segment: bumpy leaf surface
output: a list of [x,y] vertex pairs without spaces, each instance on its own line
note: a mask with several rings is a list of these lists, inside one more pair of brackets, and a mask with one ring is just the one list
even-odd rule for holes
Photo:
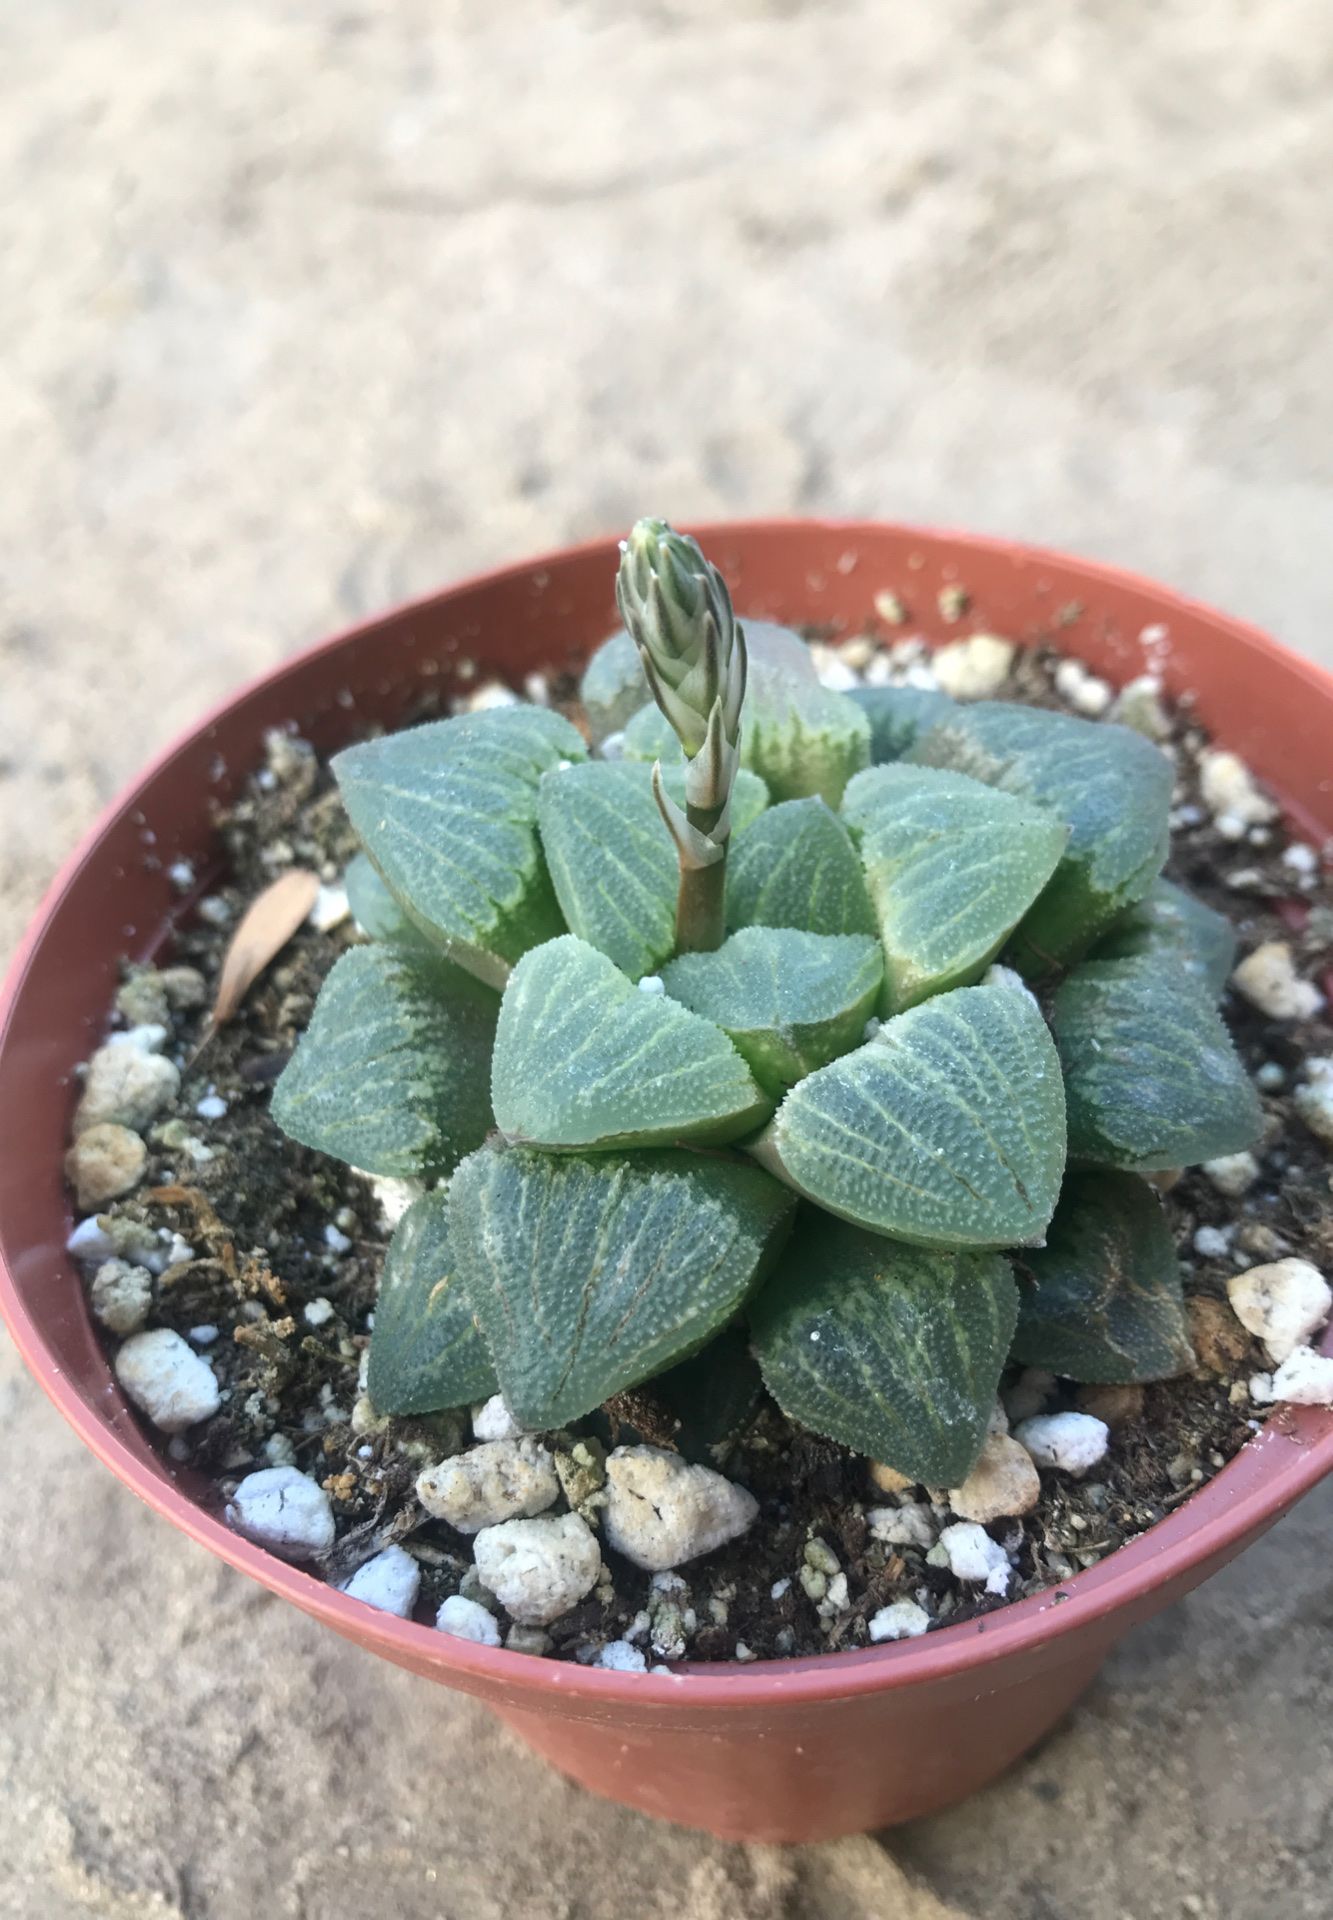
[[450,1245],[472,1309],[482,1329],[507,1403],[524,1424],[545,1429],[584,1416],[613,1394],[653,1376],[698,1348],[739,1310],[786,1231],[793,1197],[759,1170],[739,1161],[683,1152],[642,1153],[621,1158],[558,1156],[526,1149],[478,1152],[460,1168],[451,1185]]
[[488,1070],[500,1006],[496,993],[441,957],[376,944],[356,947],[341,956],[325,980],[308,1027],[273,1093],[272,1117],[293,1139],[371,1173],[397,1177],[446,1175],[484,1139],[493,1124],[488,1090]]
[[955,711],[955,703],[944,693],[932,689],[907,686],[865,687],[850,690],[848,696],[865,712],[871,728],[870,753],[872,766],[897,761],[912,747],[918,737]]
[[1157,1195],[1147,1183],[1126,1173],[1075,1171],[1068,1175],[1045,1247],[1017,1256],[1020,1308],[1014,1358],[1080,1382],[1122,1384],[1171,1378],[1193,1364],[1176,1250]]
[[559,932],[563,924],[542,856],[537,830],[537,792],[541,774],[563,760],[581,761],[587,753],[580,735],[559,713],[523,704],[431,724],[350,747],[333,761],[347,811],[380,875],[412,918],[440,941],[451,958],[488,983],[500,987],[522,952]]
[[754,1344],[766,1385],[789,1418],[930,1486],[958,1486],[971,1469],[982,1446],[1015,1323],[1017,1294],[1006,1260],[994,1254],[940,1253],[900,1245],[805,1209],[774,1273],[750,1309]]
[[1001,1248],[1041,1242],[1056,1204],[1065,1158],[1065,1117],[1059,1063],[1047,1028],[1031,996],[1003,986],[955,989],[887,1021],[874,1040],[801,1081],[786,1098],[772,1123],[750,1150],[766,1165],[827,1210],[899,1241],[944,1248]]
[[503,997],[492,1065],[492,1096],[497,1124],[508,1139],[557,1148],[639,1146],[680,1142],[717,1145],[754,1131],[773,1107],[724,1032],[662,994],[647,993],[634,985],[603,954],[572,936],[564,936],[528,954],[515,970]]
[[859,847],[870,894],[878,916],[885,966],[884,1012],[898,1012],[939,992],[976,981],[1053,875],[1068,840],[1067,830],[1052,815],[1032,803],[962,775],[934,768],[898,764],[867,769],[849,784],[842,815]]
[[610,635],[590,656],[580,684],[580,693],[594,741],[599,742],[622,729],[644,703],[647,687],[636,645],[628,632],[622,628]]
[[435,954],[442,952],[439,943],[413,922],[387,887],[366,854],[358,853],[349,864],[343,877],[351,913],[358,926],[371,939]]
[[836,809],[849,779],[870,762],[870,724],[862,710],[846,696],[792,674],[752,670],[743,716],[741,746],[742,764],[761,775],[776,802],[815,795]]
[[674,950],[678,865],[676,851],[651,792],[651,769],[638,764],[593,761],[545,775],[539,794],[539,823],[543,847],[559,904],[572,933],[607,955],[631,980],[653,971]]
[[661,972],[668,995],[726,1031],[761,1085],[776,1095],[861,1042],[866,1023],[877,1003],[884,972],[877,943],[869,936],[832,936],[787,929],[755,927],[737,932],[716,952],[682,954]]
[[442,1190],[416,1201],[400,1221],[386,1256],[371,1342],[367,1386],[370,1399],[380,1414],[422,1414],[474,1404],[496,1392],[496,1376],[488,1351],[476,1327],[465,1291],[453,1274],[448,1235],[449,1200]]
[[1051,1024],[1064,1070],[1068,1103],[1070,1155],[1074,1160],[1144,1172],[1186,1166],[1244,1150],[1258,1137],[1262,1118],[1257,1094],[1205,989],[1178,965],[1150,952],[1131,959],[1088,962],[1070,975],[1052,999]]
[[1069,843],[1055,876],[1014,937],[1013,959],[1025,971],[1040,976],[1081,956],[1125,909],[1144,897],[1160,871],[1167,849],[1169,808],[1173,779],[1171,764],[1155,745],[1128,728],[1001,702],[982,702],[961,708],[920,737],[906,756],[910,761],[952,769],[1040,803],[1071,828]]
[[843,824],[821,799],[808,797],[772,807],[736,837],[730,851],[727,878],[727,920],[732,929],[756,925],[787,927],[828,934],[877,934],[877,924],[858,855]]
[[1233,968],[1238,944],[1235,930],[1229,920],[1169,881],[1160,878],[1144,900],[1129,910],[1098,945],[1093,958],[1109,960],[1154,955],[1176,963],[1205,986],[1214,999],[1222,994]]

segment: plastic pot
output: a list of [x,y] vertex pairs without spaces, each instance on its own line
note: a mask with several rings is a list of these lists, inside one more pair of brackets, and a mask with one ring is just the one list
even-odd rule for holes
[[[154,953],[181,909],[163,869],[184,856],[205,872],[213,853],[209,813],[260,759],[264,729],[291,722],[326,752],[374,721],[396,724],[440,681],[576,664],[614,623],[615,543],[604,541],[476,579],[323,643],[243,690],[172,747],[114,803],[57,879],[10,971],[0,1004],[0,1300],[17,1344],[45,1390],[93,1451],[133,1490],[195,1540],[347,1637],[404,1667],[482,1698],[539,1752],[588,1787],[651,1813],[727,1836],[769,1841],[810,1840],[881,1826],[931,1812],[982,1786],[1049,1730],[1086,1688],[1110,1649],[1133,1626],[1186,1593],[1262,1533],[1333,1466],[1333,1413],[1283,1412],[1217,1477],[1152,1531],[1060,1588],[913,1642],[796,1661],[685,1668],[669,1676],[607,1673],[481,1647],[375,1612],[237,1537],[151,1443],[120,1395],[88,1316],[80,1280],[63,1249],[72,1218],[61,1175],[76,1065],[96,1043],[116,984],[118,957]],[[1152,668],[1173,693],[1193,692],[1200,721],[1278,788],[1305,835],[1333,835],[1333,678],[1245,626],[1123,573],[1010,544],[872,524],[766,522],[701,529],[743,612],[855,631],[873,623],[875,594],[892,588],[909,608],[912,628],[937,642],[987,628],[1029,643],[1048,636],[1116,682]],[[944,586],[965,588],[969,610],[950,626],[937,600]]]

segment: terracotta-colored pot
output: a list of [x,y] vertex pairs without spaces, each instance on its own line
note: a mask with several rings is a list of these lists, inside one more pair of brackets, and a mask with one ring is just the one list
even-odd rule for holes
[[[1152,1531],[1058,1589],[917,1641],[818,1658],[638,1676],[591,1670],[477,1646],[373,1611],[235,1536],[150,1443],[116,1387],[64,1246],[72,1216],[61,1176],[75,1065],[95,1045],[116,983],[118,956],[155,952],[181,909],[163,870],[181,856],[206,869],[212,856],[210,813],[260,759],[264,729],[292,721],[325,752],[373,722],[399,722],[424,691],[472,670],[519,680],[531,669],[577,663],[614,623],[615,543],[606,541],[482,577],[324,643],[246,688],[175,745],[112,805],[56,881],[9,974],[0,1005],[0,1300],[17,1344],[43,1387],[88,1445],[127,1485],[194,1539],[363,1647],[486,1701],[537,1750],[586,1786],[655,1814],[736,1838],[805,1841],[899,1822],[958,1800],[1000,1772],[1066,1713],[1125,1631],[1190,1590],[1264,1531],[1333,1466],[1333,1413],[1283,1412],[1216,1478]],[[875,595],[892,588],[909,608],[912,629],[936,642],[987,629],[1029,642],[1048,636],[1116,682],[1153,668],[1173,693],[1193,692],[1200,721],[1279,789],[1302,831],[1319,840],[1333,833],[1333,678],[1249,628],[1125,574],[1010,544],[876,525],[801,522],[722,526],[700,530],[743,612],[855,631],[873,624]],[[946,585],[966,589],[969,610],[950,626],[937,601]]]

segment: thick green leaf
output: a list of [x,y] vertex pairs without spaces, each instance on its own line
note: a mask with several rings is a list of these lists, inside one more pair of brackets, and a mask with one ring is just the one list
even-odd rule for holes
[[636,645],[627,631],[622,628],[610,635],[590,656],[580,684],[580,693],[594,741],[599,743],[612,734],[622,730],[646,699],[647,687]]
[[877,924],[858,856],[843,824],[821,799],[808,798],[775,805],[736,836],[729,855],[727,879],[727,920],[732,929],[756,925],[790,927],[825,934],[877,934]]
[[920,737],[905,757],[914,762],[954,769],[999,788],[1038,801],[1072,829],[1067,850],[1048,888],[1019,928],[1012,946],[1016,965],[1039,976],[1080,957],[1126,908],[1146,896],[1166,857],[1173,774],[1170,763],[1156,746],[1129,728],[1006,703],[982,702],[961,708]]
[[1001,986],[955,989],[886,1022],[874,1040],[801,1081],[785,1099],[770,1127],[750,1149],[763,1163],[825,1209],[891,1238],[925,1246],[964,1249],[1040,1244],[1056,1204],[1065,1160],[1065,1117],[1059,1063],[1045,1023],[1029,994]]
[[495,1370],[474,1320],[465,1290],[453,1275],[448,1236],[449,1202],[441,1190],[416,1201],[401,1219],[386,1256],[370,1349],[366,1391],[378,1413],[393,1415],[423,1414],[472,1404],[490,1397],[497,1389]]
[[884,949],[886,1012],[898,1012],[940,992],[976,981],[1055,872],[1069,836],[1061,822],[1035,804],[962,775],[930,767],[899,764],[869,768],[849,783],[842,815],[859,847]]
[[762,1086],[776,1094],[862,1042],[866,1022],[877,1005],[883,974],[882,958],[876,942],[869,936],[820,935],[792,929],[753,927],[736,933],[716,952],[682,954],[662,970],[666,992],[676,1001],[724,1029]]
[[1095,951],[1094,958],[1109,960],[1151,955],[1176,962],[1203,985],[1214,998],[1220,997],[1233,969],[1238,943],[1231,921],[1170,882],[1160,878],[1143,901],[1133,907],[1117,922]]
[[762,1396],[763,1382],[742,1321],[722,1330],[694,1354],[651,1380],[652,1395],[680,1422],[672,1442],[685,1458],[716,1467],[747,1428]]
[[679,1142],[719,1144],[751,1132],[767,1118],[773,1107],[724,1033],[662,994],[645,992],[631,983],[602,953],[572,936],[564,936],[526,955],[515,970],[502,1001],[492,1066],[492,1095],[497,1123],[508,1139],[555,1148],[643,1146]]
[[440,946],[410,919],[383,881],[366,854],[358,853],[349,864],[343,877],[351,913],[359,928],[371,939],[435,954],[440,954]]
[[798,632],[789,627],[765,620],[745,617],[742,623],[751,673],[761,676],[782,673],[810,683],[818,684],[818,671],[808,645]]
[[1026,1365],[1043,1368],[1079,1382],[1117,1384],[1153,1381],[1173,1377],[1193,1365],[1176,1249],[1155,1190],[1134,1175],[1099,1171],[1070,1172],[1044,1248],[1023,1253],[1017,1260],[1021,1305],[1012,1356]]
[[398,1177],[446,1175],[484,1139],[493,1124],[486,1080],[500,1005],[497,994],[439,956],[376,944],[354,947],[340,957],[324,982],[308,1027],[272,1095],[272,1117],[293,1139],[370,1173]]
[[593,761],[547,774],[541,784],[538,816],[543,847],[559,905],[572,932],[607,955],[633,981],[654,970],[674,950],[676,906],[679,877],[676,851],[651,792],[651,768],[638,764]]
[[679,765],[683,768],[684,754],[679,740],[666,716],[654,702],[649,701],[637,710],[626,725],[623,735],[622,750],[625,760],[650,764],[659,760],[665,767]]
[[775,1273],[751,1307],[753,1343],[767,1387],[787,1415],[798,1423],[931,1486],[956,1486],[966,1478],[980,1453],[1016,1319],[1017,1293],[1006,1260],[994,1254],[932,1252],[906,1247],[804,1208]]
[[452,959],[490,985],[502,986],[514,961],[528,948],[559,933],[563,924],[541,853],[536,824],[538,784],[542,773],[564,760],[583,760],[586,752],[581,736],[560,714],[534,706],[516,706],[457,717],[345,749],[333,762],[347,811],[378,871],[411,918],[437,939]]
[[462,1165],[451,1184],[450,1248],[493,1359],[506,1402],[523,1424],[546,1429],[579,1418],[619,1391],[645,1381],[698,1348],[739,1310],[785,1233],[793,1208],[791,1196],[759,1170],[738,1161],[677,1151],[590,1158],[510,1149],[481,1151]]
[[1191,1165],[1247,1149],[1259,1135],[1262,1117],[1257,1094],[1205,989],[1180,966],[1154,952],[1128,959],[1089,962],[1074,971],[1055,994],[1049,1016],[1065,1074],[1071,1159],[1144,1172]]
[[870,756],[872,766],[897,761],[912,747],[918,737],[955,711],[955,703],[945,694],[936,690],[907,686],[855,688],[847,694],[865,713],[871,726]]
[[846,696],[790,673],[752,671],[743,714],[741,745],[742,764],[761,775],[776,802],[818,795],[833,809],[839,805],[848,780],[870,762],[870,723],[859,707]]

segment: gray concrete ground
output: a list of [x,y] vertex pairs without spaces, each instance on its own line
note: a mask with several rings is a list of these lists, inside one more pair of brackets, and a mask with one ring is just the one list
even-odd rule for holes
[[[0,950],[10,945],[64,849],[135,765],[216,693],[324,629],[478,565],[663,511],[675,517],[770,509],[870,513],[1002,530],[1141,566],[1333,659],[1328,315],[1332,306],[1333,24],[1323,0],[1175,0],[1148,10],[1124,0],[945,0],[916,9],[856,0],[621,1],[467,0],[46,0],[0,11]],[[594,1804],[528,1760],[475,1709],[358,1655],[223,1569],[136,1507],[68,1436],[3,1349],[0,1417],[10,1469],[0,1493],[0,1916],[220,1920],[242,1915],[550,1920],[986,1917],[991,1920],[1295,1919],[1330,1910],[1330,1499],[1316,1497],[1237,1567],[1126,1646],[1087,1705],[1044,1751],[971,1805],[887,1838],[784,1853],[719,1846]]]

